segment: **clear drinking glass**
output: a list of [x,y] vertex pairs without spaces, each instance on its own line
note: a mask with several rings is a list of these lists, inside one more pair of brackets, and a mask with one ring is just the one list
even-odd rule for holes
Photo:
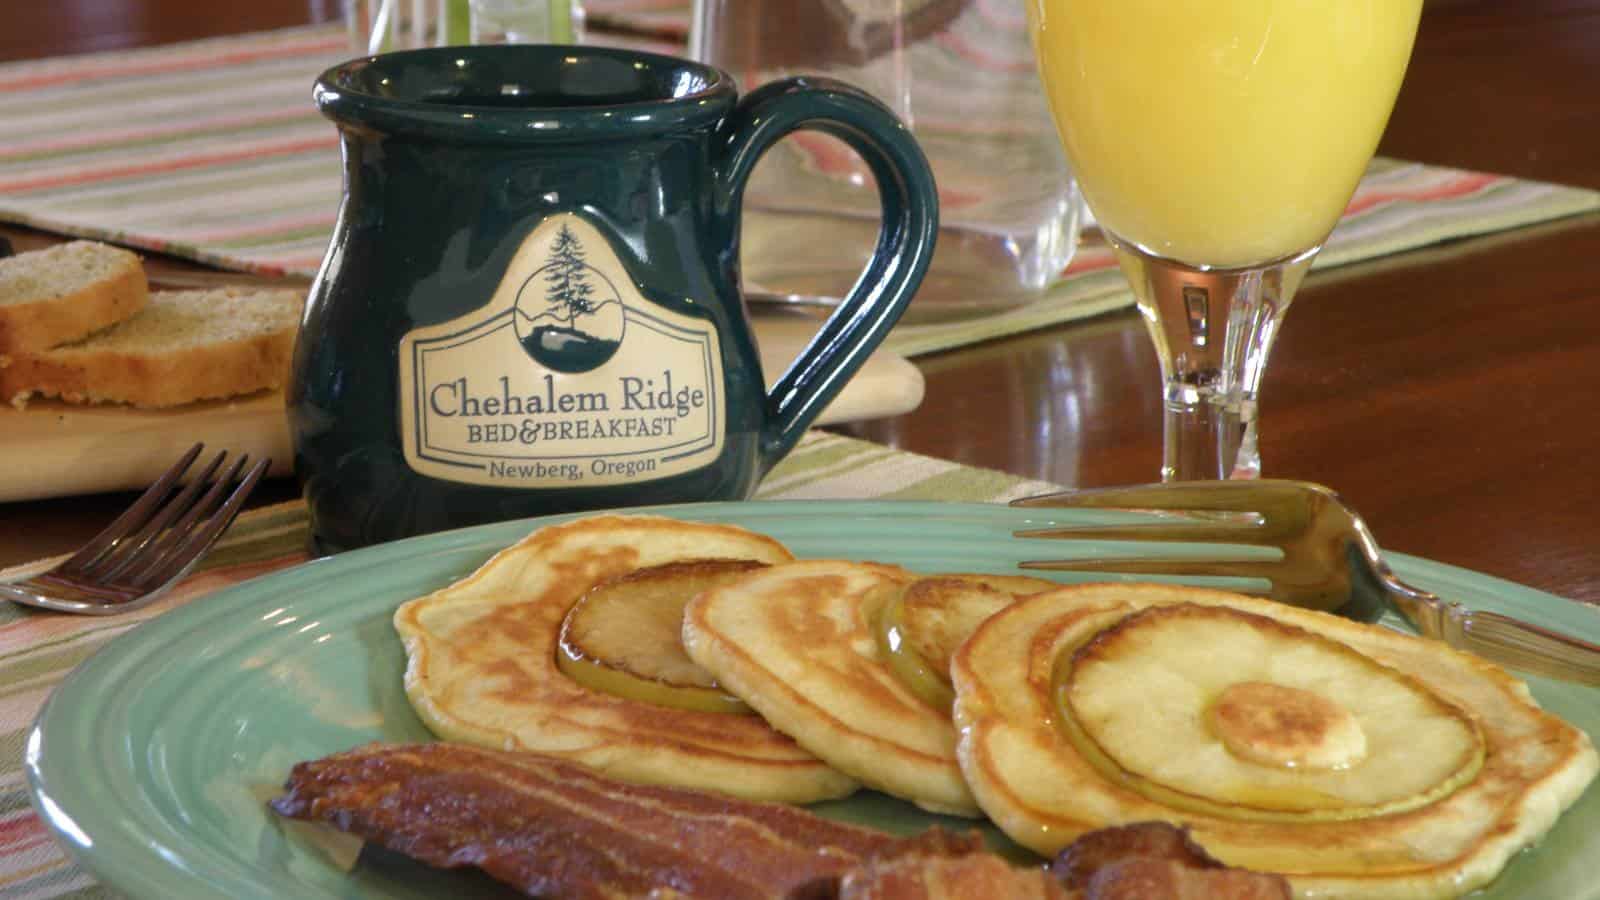
[[[1026,16],[1016,0],[696,0],[689,55],[730,72],[745,86],[793,75],[822,75],[842,79],[875,95],[911,127],[939,182],[941,228],[933,262],[903,321],[950,319],[992,312],[1035,300],[1056,280],[1075,252],[1081,203],[1053,128],[1029,50]],[[813,131],[785,139],[761,160],[747,189],[741,255],[744,284],[758,292],[825,303],[844,294],[857,277],[877,237],[879,202],[870,171],[841,142]]]
[[1060,137],[1090,208],[1115,250],[1161,358],[1165,405],[1163,481],[1258,476],[1257,395],[1266,361],[1279,325],[1315,254],[1348,203],[1385,127],[1409,58],[1423,0],[1028,0],[1027,7],[1039,68]]
[[354,52],[368,54],[436,46],[505,43],[571,43],[577,41],[582,34],[583,10],[577,0],[343,0],[345,21]]
[[469,42],[473,44],[524,43],[571,43],[577,40],[581,30],[582,12],[572,0],[468,0],[470,16]]

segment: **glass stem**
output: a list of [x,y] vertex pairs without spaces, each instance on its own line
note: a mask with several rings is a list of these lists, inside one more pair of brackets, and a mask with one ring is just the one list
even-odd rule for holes
[[1157,256],[1108,235],[1131,286],[1156,348],[1163,378],[1164,426],[1162,481],[1260,477],[1260,461],[1257,445],[1257,396],[1266,361],[1278,328],[1315,255],[1316,249],[1258,266],[1232,269],[1194,267]]

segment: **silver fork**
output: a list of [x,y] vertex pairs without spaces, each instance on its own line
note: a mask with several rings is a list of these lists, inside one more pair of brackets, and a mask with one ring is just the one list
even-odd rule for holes
[[1024,568],[1085,572],[1243,577],[1268,580],[1268,596],[1286,603],[1372,621],[1387,608],[1401,614],[1424,635],[1506,666],[1549,677],[1600,686],[1600,645],[1493,612],[1469,609],[1402,582],[1383,559],[1377,543],[1363,520],[1330,489],[1309,482],[1263,479],[1258,480],[1178,482],[1064,492],[1016,500],[1013,506],[1086,508],[1154,513],[1158,520],[1114,525],[1068,526],[1017,531],[1017,537],[1238,544],[1276,547],[1283,552],[1278,559],[1154,556],[1027,561],[1020,564]]
[[244,472],[249,456],[241,456],[222,477],[211,480],[228,455],[225,451],[216,455],[196,476],[174,494],[174,488],[202,451],[203,444],[196,444],[156,481],[129,508],[67,560],[48,571],[16,582],[0,583],[0,599],[56,611],[107,616],[136,610],[156,600],[196,564],[238,514],[245,500],[266,471],[271,460],[262,460]]

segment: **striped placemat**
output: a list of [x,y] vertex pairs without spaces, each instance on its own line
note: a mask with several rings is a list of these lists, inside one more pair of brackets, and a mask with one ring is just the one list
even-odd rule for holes
[[[95,882],[65,856],[29,804],[21,765],[27,730],[48,695],[71,669],[109,641],[143,622],[213,591],[306,561],[307,516],[299,501],[258,509],[242,515],[200,567],[163,599],[145,609],[119,617],[101,618],[49,613],[9,604],[0,604],[0,897],[16,900],[58,897],[93,898],[118,896]],[[813,431],[765,479],[757,495],[761,499],[870,499],[999,502],[1052,489],[1051,485],[899,451],[871,443]],[[12,580],[46,568],[53,560],[42,560],[0,572],[0,580]]]
[[[339,26],[318,26],[222,38],[130,51],[0,65],[0,117],[8,132],[0,148],[0,219],[182,256],[227,268],[270,274],[314,274],[328,243],[342,186],[336,131],[313,109],[309,89],[316,74],[350,55],[346,36]],[[1600,193],[1502,176],[1381,159],[1375,161],[1317,265],[1328,267],[1470,235],[1487,233],[1600,208]],[[905,355],[918,355],[1092,315],[1132,303],[1124,281],[1104,246],[1089,241],[1044,299],[1001,313],[954,323],[902,325],[890,336],[888,347]],[[591,29],[591,40],[679,50],[688,15],[681,0],[610,0],[589,4],[597,22],[639,21],[639,32],[622,38]]]
[[591,30],[617,29],[658,36],[663,39],[683,41],[687,39],[692,21],[692,4],[683,0],[581,0]]

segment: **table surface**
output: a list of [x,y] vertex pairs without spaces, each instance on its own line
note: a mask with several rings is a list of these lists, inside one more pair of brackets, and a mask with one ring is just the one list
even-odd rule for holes
[[[1361,511],[1384,547],[1482,571],[1586,602],[1600,602],[1600,463],[1600,413],[1585,374],[1600,366],[1600,214],[1319,272],[1304,286],[1281,332],[1263,385],[1261,448],[1266,474],[1328,483]],[[845,433],[928,455],[1058,482],[1089,486],[1153,480],[1160,460],[1160,413],[1157,365],[1140,318],[1129,311],[918,359],[927,379],[927,400],[912,414],[844,427]],[[1428,0],[1410,70],[1380,153],[1600,189],[1600,0]],[[0,33],[0,61],[126,47],[333,19],[338,0],[259,0],[241,5],[195,0],[124,0],[99,4],[44,4]],[[71,548],[98,529],[130,497],[102,495],[0,505],[0,566]],[[57,238],[17,228],[0,229],[22,248],[43,245]],[[266,484],[256,503],[292,498],[296,486],[288,479]]]

